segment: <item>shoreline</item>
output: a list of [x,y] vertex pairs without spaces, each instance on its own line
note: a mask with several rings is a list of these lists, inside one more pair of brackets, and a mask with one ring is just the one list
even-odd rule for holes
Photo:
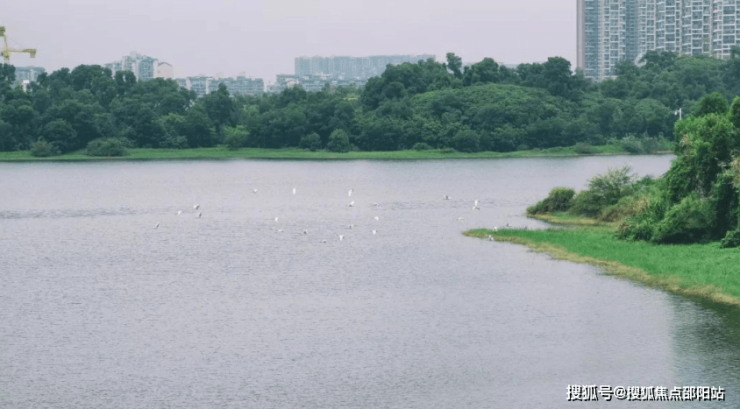
[[[555,259],[593,265],[602,268],[608,275],[630,280],[675,294],[736,307],[740,307],[740,292],[727,274],[740,260],[740,252],[729,250],[719,250],[719,246],[713,244],[695,245],[658,246],[645,243],[625,242],[612,238],[616,226],[587,220],[568,222],[567,218],[561,218],[556,223],[562,226],[571,225],[572,229],[524,230],[500,230],[495,232],[487,229],[476,229],[463,232],[465,236],[484,239],[490,234],[495,241],[523,245],[538,253],[546,253]],[[689,251],[693,253],[702,253],[709,260],[715,257],[713,253],[720,251],[729,270],[718,271],[723,267],[706,265],[703,276],[691,275],[690,265],[680,271],[672,270],[660,262],[676,253]],[[712,268],[718,268],[716,274],[705,275]],[[634,257],[626,261],[620,251]],[[609,241],[622,243],[619,250]],[[559,219],[558,215],[550,215],[549,219]],[[604,236],[599,240],[592,240],[599,235]],[[551,221],[544,218],[536,217],[541,220]]]
[[[631,155],[618,147],[606,145],[593,147],[594,153],[577,153],[574,147],[566,147],[508,152],[481,152],[475,153],[451,152],[445,153],[440,150],[414,151],[415,150],[357,152],[338,153],[323,151],[313,152],[296,148],[275,149],[247,148],[232,151],[222,147],[187,149],[178,150],[172,149],[147,149],[143,148],[129,149],[129,155],[118,157],[104,157],[88,156],[81,152],[49,157],[33,157],[28,151],[0,152],[0,162],[10,163],[15,162],[70,162],[95,161],[209,160],[261,159],[284,160],[420,160],[520,158],[535,157],[570,157]],[[658,152],[651,155],[673,154],[671,152]]]

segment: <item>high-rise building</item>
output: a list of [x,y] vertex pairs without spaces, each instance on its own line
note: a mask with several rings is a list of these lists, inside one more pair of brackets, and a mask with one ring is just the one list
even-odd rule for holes
[[22,84],[24,81],[33,82],[37,81],[39,75],[47,71],[42,67],[15,67],[15,82]]
[[264,93],[264,83],[262,79],[258,78],[252,78],[241,74],[236,77],[228,77],[216,78],[203,75],[193,77],[174,79],[180,86],[195,92],[198,97],[202,97],[218,90],[220,84],[225,85],[231,96],[239,94],[248,95],[256,95]]
[[615,67],[620,61],[629,60],[637,62],[648,52],[653,50],[675,52],[681,55],[709,55],[718,58],[729,58],[731,47],[740,45],[740,0],[578,0],[578,56],[577,67],[582,69],[586,77],[598,81],[615,76]]
[[378,76],[382,74],[388,64],[396,65],[408,62],[413,63],[424,60],[436,58],[432,55],[399,55],[395,56],[381,56],[359,57],[339,56],[323,57],[319,56],[309,57],[297,57],[295,60],[295,76],[299,77],[320,76],[327,76],[332,79],[361,79],[366,80],[374,76]]
[[157,59],[133,52],[128,56],[124,56],[120,61],[116,61],[102,65],[107,68],[111,69],[113,75],[119,71],[131,71],[139,81],[145,81],[154,78],[172,78],[175,73],[171,64],[165,62],[161,62]]
[[205,76],[201,75],[196,77],[187,77],[187,86],[186,88],[196,93],[197,97],[201,97],[205,96],[208,92],[208,84],[210,77]]

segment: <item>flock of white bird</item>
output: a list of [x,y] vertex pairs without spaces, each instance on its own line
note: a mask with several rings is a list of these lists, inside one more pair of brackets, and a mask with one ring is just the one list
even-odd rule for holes
[[[473,210],[480,210],[479,202],[476,198],[473,203]],[[348,197],[352,197],[355,189],[350,189],[348,192]],[[200,204],[195,204],[193,207],[194,211],[198,211],[200,208]],[[295,196],[297,193],[297,188],[293,187],[291,193]],[[349,203],[348,207],[355,207],[355,201],[353,200]],[[337,237],[339,241],[343,241],[345,236],[341,234]],[[446,194],[443,197],[444,200],[449,200],[452,198]],[[346,227],[349,229],[353,229],[356,225],[350,224]],[[197,212],[197,218],[202,218],[202,212]],[[380,221],[380,216],[374,216],[374,221]],[[160,226],[159,222],[155,224],[154,229],[158,229]],[[253,189],[252,194],[258,194],[258,189]],[[183,213],[180,209],[175,214],[179,216]],[[376,235],[377,234],[377,230],[373,229],[371,234]],[[379,207],[379,203],[372,203],[375,208]],[[277,224],[279,221],[279,217],[275,217],[274,220]],[[302,234],[307,235],[309,231],[303,230]],[[493,230],[498,232],[498,227],[494,227]],[[492,236],[488,235],[488,239],[493,240]],[[465,219],[461,217],[457,220],[462,221]],[[278,229],[277,232],[283,232],[283,229]],[[326,243],[328,240],[322,240],[322,243]],[[508,222],[505,226],[509,227]]]

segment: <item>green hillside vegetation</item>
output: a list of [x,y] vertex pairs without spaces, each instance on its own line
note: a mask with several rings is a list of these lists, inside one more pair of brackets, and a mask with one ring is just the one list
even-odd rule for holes
[[659,179],[645,178],[639,179],[630,173],[630,168],[614,169],[590,180],[588,189],[577,194],[566,188],[555,188],[546,199],[528,209],[529,215],[540,215],[555,212],[567,212],[573,215],[595,218],[601,221],[620,223],[616,236],[620,239],[630,241],[644,241],[656,244],[685,244],[719,242],[721,248],[734,248],[740,245],[740,98],[736,98],[730,108],[723,95],[716,93],[703,98],[698,104],[696,114],[678,122],[675,127],[678,137],[675,150],[677,157],[666,174]]
[[672,140],[677,107],[687,115],[698,112],[697,101],[703,96],[716,91],[726,100],[740,92],[740,57],[722,61],[701,56],[678,57],[672,53],[647,53],[640,68],[627,61],[617,68],[618,79],[593,84],[579,72],[572,73],[569,61],[555,56],[542,64],[522,64],[512,71],[489,58],[463,69],[460,58],[450,52],[445,63],[427,61],[388,67],[380,77],[371,78],[363,89],[326,87],[321,92],[305,92],[300,86],[261,96],[232,96],[224,86],[200,99],[171,80],[157,79],[139,83],[131,72],[112,72],[97,65],[83,65],[42,75],[24,91],[14,85],[15,67],[0,64],[0,151],[27,151],[39,158],[81,152],[107,156],[124,155],[136,149],[182,149],[209,148],[221,145],[235,151],[246,148],[324,150],[339,154],[358,151],[453,150],[464,152],[509,152],[572,146],[583,154],[591,153],[594,146],[617,145],[629,153],[648,153],[664,149],[664,140]]

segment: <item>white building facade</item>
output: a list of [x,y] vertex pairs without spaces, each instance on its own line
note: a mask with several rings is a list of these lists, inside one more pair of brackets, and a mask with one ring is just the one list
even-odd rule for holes
[[162,78],[171,79],[174,75],[174,69],[172,65],[166,62],[162,62],[155,58],[142,55],[136,52],[132,52],[129,56],[124,56],[121,60],[102,65],[103,67],[111,69],[113,75],[115,76],[116,72],[121,71],[131,71],[139,81],[146,81],[155,78]]
[[578,58],[577,67],[583,69],[585,76],[597,81],[614,77],[615,67],[620,61],[629,60],[637,62],[648,52],[653,50],[674,52],[680,55],[707,55],[719,58],[729,58],[731,47],[740,45],[740,0],[578,0]]

